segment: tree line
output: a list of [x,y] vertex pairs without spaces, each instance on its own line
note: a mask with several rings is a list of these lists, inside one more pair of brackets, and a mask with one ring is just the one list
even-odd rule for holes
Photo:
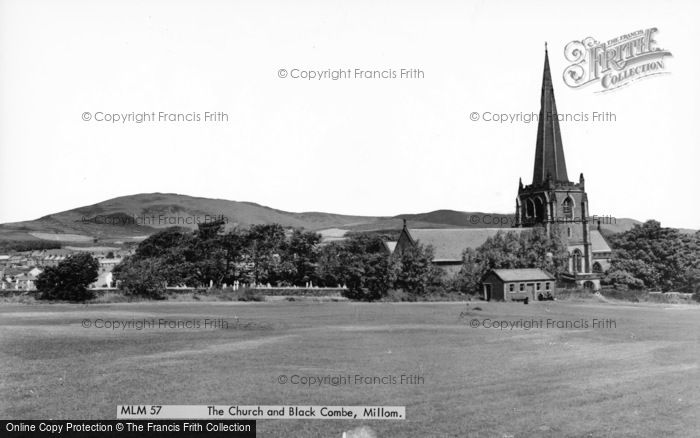
[[[555,227],[549,235],[543,228],[526,229],[519,233],[499,232],[477,248],[464,250],[462,267],[456,275],[449,277],[432,263],[433,248],[418,244],[390,255],[384,244],[386,235],[361,233],[352,234],[345,240],[322,244],[318,233],[297,229],[286,229],[278,224],[254,225],[247,229],[236,228],[225,232],[223,223],[200,224],[196,232],[174,228],[155,233],[139,244],[133,255],[126,258],[113,269],[114,278],[126,294],[155,298],[163,296],[166,286],[186,285],[197,288],[212,286],[218,288],[238,282],[245,284],[269,284],[277,286],[303,286],[309,284],[328,287],[346,286],[348,298],[362,300],[380,300],[393,290],[402,291],[405,299],[418,299],[432,294],[448,292],[478,295],[484,274],[492,269],[539,268],[557,276],[567,269],[568,257],[566,244]],[[612,264],[601,281],[616,288],[692,292],[700,296],[700,232],[686,234],[674,229],[661,227],[657,221],[649,221],[628,231],[607,237],[613,248]],[[97,279],[98,263],[89,254],[81,253],[69,257],[57,266],[48,268],[36,279],[41,298],[80,301],[91,298],[92,294],[86,287]]]
[[379,299],[390,289],[399,286],[413,293],[424,293],[428,287],[439,284],[440,271],[431,264],[432,254],[428,248],[418,247],[397,258],[389,257],[381,235],[354,234],[345,240],[321,245],[321,234],[300,229],[286,229],[278,224],[253,225],[246,229],[237,228],[224,232],[223,223],[200,224],[195,233],[178,229],[168,229],[155,234],[140,243],[133,255],[126,258],[114,269],[113,274],[120,287],[129,294],[159,298],[164,292],[166,286],[186,285],[194,288],[211,287],[218,288],[238,282],[244,284],[270,284],[276,286],[304,286],[310,283],[324,287],[346,286],[348,298],[370,300]]

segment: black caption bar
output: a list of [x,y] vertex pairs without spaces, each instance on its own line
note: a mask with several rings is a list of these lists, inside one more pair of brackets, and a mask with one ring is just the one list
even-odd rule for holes
[[131,438],[156,436],[161,438],[170,437],[182,437],[196,435],[202,435],[213,438],[218,437],[256,438],[256,420],[57,420],[0,420],[0,436],[9,438],[13,437],[77,437],[84,438],[89,436],[108,437],[127,437]]

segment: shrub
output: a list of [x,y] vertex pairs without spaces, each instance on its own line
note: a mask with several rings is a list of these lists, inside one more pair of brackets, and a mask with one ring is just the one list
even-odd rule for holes
[[163,298],[165,291],[165,280],[163,276],[160,262],[156,259],[145,259],[135,260],[127,258],[119,265],[113,271],[119,287],[127,295],[158,299]]
[[240,291],[238,301],[247,301],[258,302],[265,301],[265,297],[261,294],[254,291],[253,289],[246,288]]

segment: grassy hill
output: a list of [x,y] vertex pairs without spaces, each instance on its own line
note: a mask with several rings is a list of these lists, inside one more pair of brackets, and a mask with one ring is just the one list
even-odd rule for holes
[[[227,228],[273,223],[316,231],[335,228],[356,231],[399,230],[406,219],[413,228],[493,228],[514,226],[513,215],[497,213],[465,212],[450,210],[438,210],[426,213],[404,214],[391,217],[369,216],[356,216],[319,212],[304,212],[298,213],[279,210],[254,203],[196,197],[176,194],[152,193],[118,197],[95,204],[53,214],[34,220],[0,225],[0,241],[39,240],[89,244],[97,242],[115,243],[141,240],[159,230],[174,226],[195,229],[198,223],[224,218]],[[632,219],[618,219],[616,224],[603,225],[603,232],[610,233],[623,231],[640,222]]]

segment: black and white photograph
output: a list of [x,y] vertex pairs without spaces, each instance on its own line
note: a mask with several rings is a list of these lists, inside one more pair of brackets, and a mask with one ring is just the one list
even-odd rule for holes
[[693,1],[417,0],[0,0],[0,437],[260,437],[343,438],[700,437],[700,211],[700,107],[699,4]]

